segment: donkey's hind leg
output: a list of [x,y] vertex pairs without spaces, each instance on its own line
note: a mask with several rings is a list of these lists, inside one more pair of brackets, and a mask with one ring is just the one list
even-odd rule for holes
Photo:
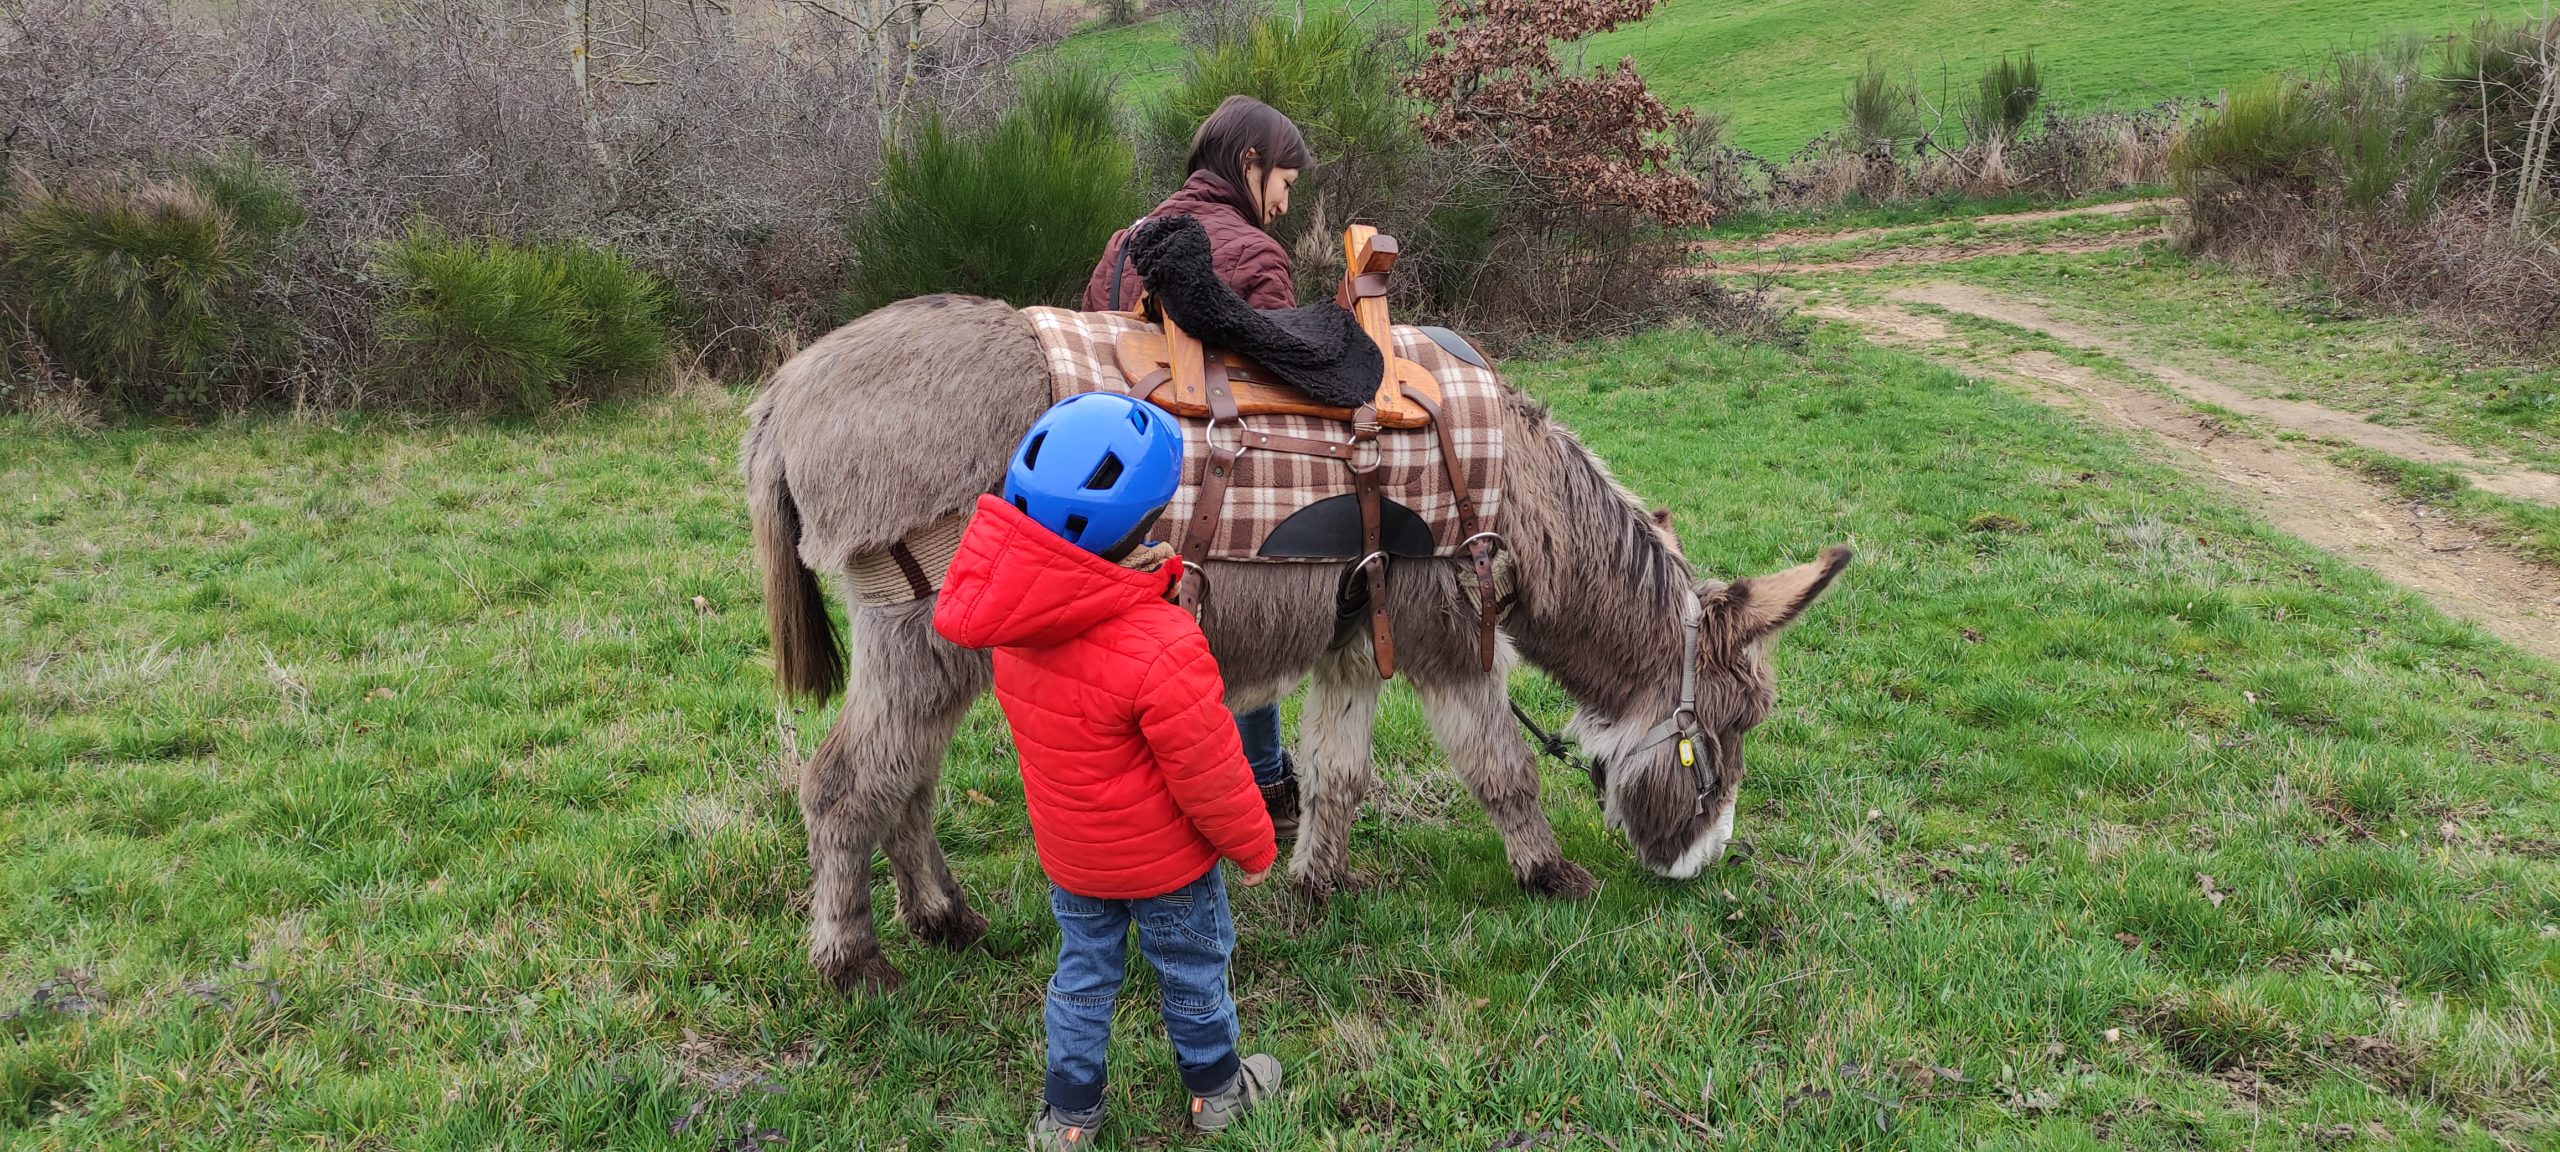
[[848,694],[836,724],[804,769],[800,795],[813,869],[811,960],[821,973],[841,991],[895,987],[904,976],[881,955],[871,903],[872,853],[885,844],[890,853],[902,917],[921,939],[964,942],[983,930],[985,921],[970,909],[932,834],[933,807],[945,750],[958,724],[991,677],[987,657],[942,643],[930,630],[931,598],[896,607],[857,609],[852,616]]
[[1504,842],[1506,856],[1517,882],[1526,890],[1543,895],[1574,899],[1589,896],[1596,888],[1590,872],[1565,858],[1539,802],[1540,782],[1534,754],[1522,738],[1509,714],[1506,684],[1507,659],[1490,672],[1482,671],[1471,650],[1462,666],[1446,660],[1418,662],[1409,675],[1438,744],[1483,807]]
[[1298,891],[1319,900],[1344,887],[1348,877],[1348,842],[1362,802],[1375,777],[1371,760],[1374,720],[1382,685],[1364,638],[1331,649],[1318,661],[1302,704],[1298,726],[1301,760],[1301,823],[1289,869]]

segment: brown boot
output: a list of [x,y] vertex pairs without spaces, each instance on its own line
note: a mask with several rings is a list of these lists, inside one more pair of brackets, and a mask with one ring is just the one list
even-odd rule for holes
[[1276,838],[1292,838],[1299,824],[1300,797],[1298,781],[1293,762],[1284,752],[1283,764],[1284,774],[1279,782],[1259,788],[1274,827]]

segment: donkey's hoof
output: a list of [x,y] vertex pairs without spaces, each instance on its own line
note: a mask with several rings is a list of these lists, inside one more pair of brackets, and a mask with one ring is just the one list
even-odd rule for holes
[[1525,890],[1538,895],[1567,900],[1587,899],[1597,891],[1597,882],[1587,870],[1569,860],[1559,859],[1535,866],[1520,882]]
[[1298,903],[1309,908],[1323,908],[1332,896],[1343,890],[1343,885],[1337,880],[1309,875],[1292,877],[1289,890]]
[[820,958],[815,961],[819,971],[841,995],[852,996],[892,993],[906,982],[905,974],[876,951],[858,956]]
[[909,931],[918,939],[949,950],[961,950],[972,946],[985,937],[989,930],[988,918],[963,903],[934,916],[909,922]]

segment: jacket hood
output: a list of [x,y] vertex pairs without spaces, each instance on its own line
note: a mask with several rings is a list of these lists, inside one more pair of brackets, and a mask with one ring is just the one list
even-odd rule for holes
[[980,496],[974,516],[961,541],[934,612],[934,628],[947,639],[966,648],[1017,647],[1046,648],[1080,636],[1102,620],[1124,614],[1150,600],[1162,600],[1180,579],[1181,561],[1178,555],[1154,570],[1131,569],[1071,544],[995,496]]

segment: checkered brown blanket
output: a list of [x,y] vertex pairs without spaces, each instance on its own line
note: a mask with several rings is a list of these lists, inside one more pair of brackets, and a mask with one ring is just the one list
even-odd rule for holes
[[[1264,538],[1289,515],[1319,500],[1356,492],[1351,473],[1342,461],[1271,451],[1246,451],[1240,459],[1209,556],[1216,559],[1288,562],[1255,555]],[[1497,377],[1452,355],[1415,328],[1394,328],[1395,353],[1424,367],[1442,386],[1444,419],[1449,420],[1481,524],[1498,529],[1503,455]],[[1128,392],[1128,384],[1118,367],[1113,345],[1120,332],[1149,326],[1129,315],[1035,307],[1022,310],[1038,334],[1051,370],[1053,401],[1088,391]],[[1464,538],[1434,429],[1383,429],[1378,436],[1381,494],[1410,508],[1429,525],[1441,555],[1460,555]],[[1176,531],[1188,523],[1206,465],[1209,433],[1204,419],[1178,419],[1186,435],[1185,481],[1159,523]],[[1324,440],[1346,440],[1346,426],[1316,417],[1260,415],[1245,418],[1253,430]]]

